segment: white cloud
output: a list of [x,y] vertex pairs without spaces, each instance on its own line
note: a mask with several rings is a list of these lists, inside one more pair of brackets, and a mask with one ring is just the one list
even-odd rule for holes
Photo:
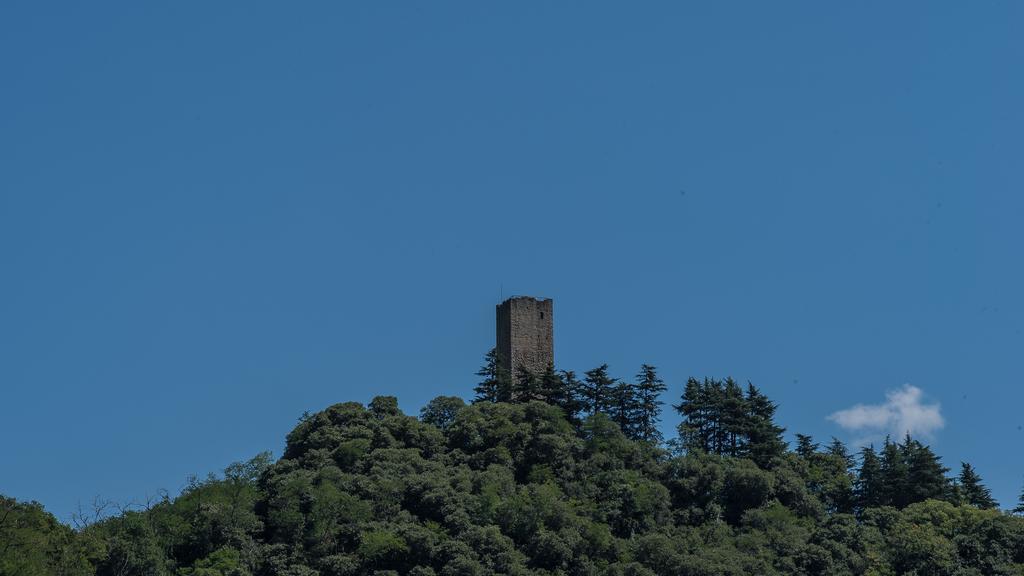
[[906,434],[918,437],[930,438],[937,431],[943,428],[945,423],[938,403],[924,404],[924,392],[919,388],[906,383],[901,389],[887,391],[885,403],[874,405],[858,404],[852,407],[832,413],[828,418],[847,430],[879,434],[888,432],[897,439]]

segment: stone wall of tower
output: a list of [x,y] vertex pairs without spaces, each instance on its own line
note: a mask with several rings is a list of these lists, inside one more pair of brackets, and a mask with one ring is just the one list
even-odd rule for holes
[[530,297],[513,297],[496,306],[496,349],[500,365],[509,371],[514,378],[521,366],[537,375],[543,374],[549,364],[553,364],[553,301],[549,299],[541,299]]

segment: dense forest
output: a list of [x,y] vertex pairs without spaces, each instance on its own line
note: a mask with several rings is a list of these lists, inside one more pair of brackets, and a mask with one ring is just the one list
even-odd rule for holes
[[683,418],[676,436],[663,439],[659,422],[666,387],[653,367],[644,365],[634,379],[617,379],[603,365],[581,375],[549,368],[544,374],[503,374],[490,353],[472,403],[447,395],[432,400],[417,417],[402,414],[394,397],[380,396],[365,405],[348,401],[301,417],[278,461],[265,454],[227,467],[221,475],[193,479],[179,496],[78,517],[74,528],[59,522],[39,505],[0,497],[0,575],[194,576],[493,575],[605,575],[610,576],[788,574],[943,575],[1024,574],[1024,506],[1001,512],[974,467],[963,462],[954,475],[928,446],[909,436],[852,451],[835,439],[822,443],[798,433],[791,450],[775,417],[776,405],[756,387],[725,379],[689,379],[670,408]]

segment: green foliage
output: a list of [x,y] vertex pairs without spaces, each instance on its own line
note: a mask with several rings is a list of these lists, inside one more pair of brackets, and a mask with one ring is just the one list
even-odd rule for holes
[[507,402],[512,400],[512,376],[500,365],[497,350],[492,348],[485,356],[485,363],[476,374],[481,380],[474,389],[476,396],[473,402]]
[[637,375],[635,387],[636,395],[636,412],[633,418],[633,427],[636,438],[644,441],[658,443],[663,440],[662,434],[658,427],[662,402],[659,396],[668,389],[664,382],[658,376],[654,366],[644,364]]
[[60,523],[37,502],[21,503],[11,498],[0,496],[0,576],[43,576],[52,574],[73,575],[84,575],[93,573],[89,560],[96,552],[85,539],[77,538],[71,529]]
[[862,448],[861,455],[861,463],[854,489],[854,499],[856,508],[860,511],[883,506],[888,498],[882,471],[882,465],[872,445]]
[[686,451],[699,451],[720,455],[749,458],[762,467],[767,467],[784,452],[785,445],[780,438],[784,430],[774,424],[775,405],[750,384],[745,393],[730,377],[723,381],[707,378],[702,382],[691,377],[686,384],[681,401],[675,408],[684,420],[679,426],[680,443]]
[[1017,515],[1024,515],[1024,488],[1018,498],[1018,502],[1012,512]]
[[609,414],[614,410],[615,400],[614,395],[618,380],[609,376],[607,363],[588,371],[587,371],[580,391],[582,411],[592,415],[598,413]]
[[[589,372],[580,395],[574,375],[549,369],[535,381],[538,400],[464,402],[444,395],[425,405],[419,419],[402,413],[395,397],[375,397],[368,406],[345,402],[303,417],[288,437],[283,456],[273,463],[268,453],[228,467],[222,475],[192,480],[180,495],[129,510],[76,531],[57,522],[38,505],[0,498],[0,576],[356,576],[500,576],[782,575],[1024,574],[1024,519],[991,508],[979,475],[965,463],[954,491],[937,456],[916,440],[886,441],[880,457],[871,447],[862,450],[859,471],[844,445],[835,439],[824,448],[801,434],[794,452],[787,452],[773,419],[776,406],[750,385],[745,391],[731,381],[691,380],[681,406],[685,450],[675,455],[662,448],[649,429],[661,384],[653,368],[645,365],[634,384],[622,385],[603,366]],[[571,403],[582,397],[589,402],[583,409]]]
[[199,560],[191,567],[183,568],[178,571],[178,576],[240,576],[248,573],[241,564],[241,555],[238,550],[231,548],[222,548]]
[[420,420],[438,427],[443,431],[453,422],[455,417],[466,405],[461,398],[453,396],[440,396],[430,401],[421,411],[420,416]]
[[998,504],[992,496],[990,490],[982,484],[982,479],[970,464],[963,462],[961,472],[958,478],[958,490],[960,499],[965,503],[983,509],[994,509],[998,507]]

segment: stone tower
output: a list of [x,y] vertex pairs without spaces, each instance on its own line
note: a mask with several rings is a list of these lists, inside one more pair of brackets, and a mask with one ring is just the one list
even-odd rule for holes
[[496,349],[499,365],[507,370],[513,378],[517,376],[520,366],[537,375],[543,374],[549,364],[553,364],[553,303],[552,299],[518,296],[507,299],[496,307]]

